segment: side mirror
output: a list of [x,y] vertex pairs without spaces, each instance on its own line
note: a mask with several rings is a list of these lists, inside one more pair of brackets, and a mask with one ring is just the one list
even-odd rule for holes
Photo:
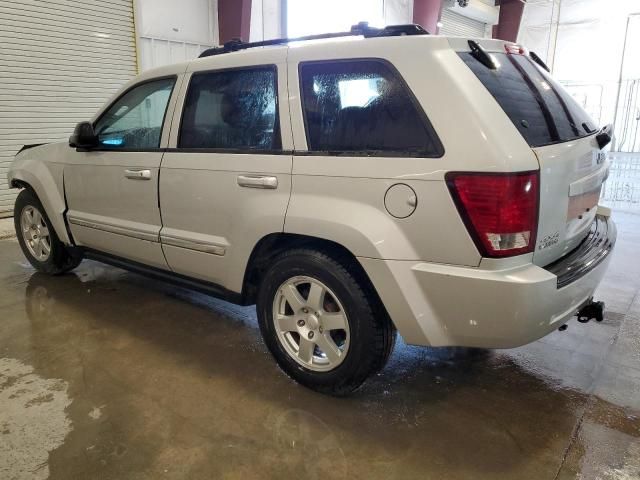
[[95,134],[92,123],[88,122],[81,122],[76,125],[73,135],[70,136],[69,141],[69,145],[76,148],[89,149],[98,146],[99,144],[98,136]]

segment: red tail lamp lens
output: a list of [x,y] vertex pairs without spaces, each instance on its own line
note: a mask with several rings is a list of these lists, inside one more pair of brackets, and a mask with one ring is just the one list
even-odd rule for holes
[[539,173],[536,171],[508,174],[460,173],[449,173],[446,177],[447,183],[459,211],[481,254],[488,257],[507,257],[532,252],[535,246],[538,220],[539,188]]

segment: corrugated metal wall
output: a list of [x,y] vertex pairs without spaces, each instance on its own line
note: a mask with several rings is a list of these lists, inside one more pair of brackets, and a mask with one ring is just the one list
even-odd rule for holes
[[45,2],[37,0],[1,0],[0,8],[0,215],[12,211],[16,191],[9,190],[6,179],[8,168],[16,152],[25,144],[51,142],[67,139],[77,122],[91,118],[97,109],[124,83],[137,73],[134,22],[132,0],[49,0]]
[[485,23],[466,17],[445,8],[442,12],[441,19],[442,26],[439,30],[439,35],[446,35],[470,37],[479,37],[481,38],[485,36]]

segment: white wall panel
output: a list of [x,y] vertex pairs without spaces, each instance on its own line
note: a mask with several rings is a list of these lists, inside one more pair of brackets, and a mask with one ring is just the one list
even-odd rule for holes
[[156,38],[139,37],[140,66],[141,72],[153,68],[194,59],[198,57],[201,52],[214,45],[212,44],[196,44],[172,40]]
[[97,109],[124,83],[136,74],[136,54],[132,0],[49,0],[45,2],[37,0],[0,0],[0,214],[12,211],[16,191],[7,189],[6,173],[15,153],[25,144],[59,141],[68,138],[77,122],[91,118]]
[[[283,16],[282,7],[282,0],[252,0],[250,35],[250,41],[259,41],[267,39],[280,38],[286,34],[291,37],[292,32],[284,32],[282,25]],[[413,23],[413,0],[375,0],[368,3],[368,8],[362,11],[362,15],[358,19],[365,20],[371,16],[371,9],[375,12],[379,11],[379,16],[383,18],[383,23],[387,25]],[[322,0],[308,0],[308,8],[325,10],[332,7]],[[351,19],[341,28],[348,28],[355,20]],[[332,27],[319,25],[322,31],[329,31]],[[319,22],[318,16],[314,16],[314,22]]]
[[205,49],[218,44],[217,5],[217,0],[136,0],[136,23],[138,39],[140,71],[144,71],[152,68],[194,59]]
[[388,0],[384,2],[384,19],[386,25],[403,24],[408,24],[413,23],[413,0],[400,0],[388,1]]

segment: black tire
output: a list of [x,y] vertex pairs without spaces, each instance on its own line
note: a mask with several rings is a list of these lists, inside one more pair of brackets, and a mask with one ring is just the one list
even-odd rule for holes
[[[59,239],[41,203],[36,195],[29,189],[24,189],[19,194],[16,200],[14,208],[14,224],[18,241],[25,256],[32,266],[39,271],[51,275],[58,275],[70,271],[79,265],[82,260],[82,255],[76,251],[72,251],[65,246]],[[49,233],[50,245],[50,252],[47,259],[42,261],[37,258],[29,251],[21,226],[21,219],[23,211],[29,207],[35,208],[40,213]]]
[[[350,259],[331,256],[313,249],[296,249],[282,254],[276,258],[263,276],[257,300],[257,314],[262,335],[267,346],[284,372],[302,385],[322,393],[339,396],[347,395],[361,386],[367,378],[384,367],[393,349],[396,338],[396,331],[380,301],[367,280],[360,278]],[[344,360],[332,370],[320,372],[309,369],[299,363],[286,351],[278,337],[273,318],[273,306],[278,290],[288,279],[304,276],[318,280],[334,292],[346,313],[350,332],[350,344]]]

